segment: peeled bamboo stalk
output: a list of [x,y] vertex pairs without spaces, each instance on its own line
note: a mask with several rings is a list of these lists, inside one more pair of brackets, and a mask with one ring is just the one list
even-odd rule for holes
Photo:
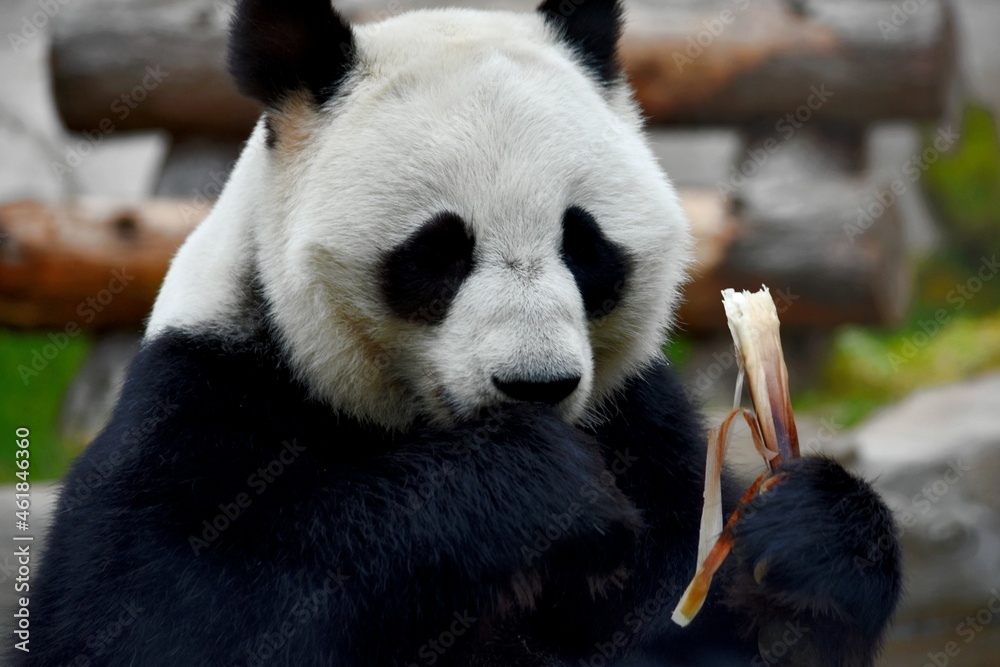
[[[786,460],[799,457],[797,434],[788,386],[788,377],[780,340],[778,315],[768,288],[764,287],[758,293],[738,292],[727,288],[722,294],[729,327],[733,337],[740,369],[747,375],[750,396],[765,445]],[[773,464],[780,464],[779,458]]]
[[[737,384],[736,405],[718,429],[710,433],[706,468],[705,499],[699,538],[697,570],[672,615],[672,620],[680,626],[687,626],[701,609],[708,594],[713,577],[728,556],[733,544],[732,527],[741,517],[741,508],[758,494],[780,482],[782,476],[773,474],[782,462],[798,458],[800,453],[788,385],[787,371],[781,347],[777,311],[768,289],[764,287],[759,293],[737,292],[730,289],[723,291],[723,300],[740,367],[740,379]],[[721,475],[728,435],[732,422],[738,414],[748,422],[754,442],[768,469],[758,477],[739,503],[726,524],[722,528]],[[754,408],[754,415],[738,406],[744,373]]]

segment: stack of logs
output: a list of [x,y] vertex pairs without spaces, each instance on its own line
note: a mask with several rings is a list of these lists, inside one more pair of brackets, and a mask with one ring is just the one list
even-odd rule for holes
[[[946,1],[928,0],[910,15],[888,0],[709,0],[697,3],[628,0],[630,18],[622,52],[623,63],[652,126],[654,145],[667,125],[737,127],[744,143],[727,177],[680,191],[699,242],[699,261],[680,320],[689,331],[713,331],[725,326],[718,295],[721,287],[756,288],[764,281],[796,303],[782,315],[783,326],[826,327],[845,322],[890,323],[905,314],[909,285],[900,220],[894,207],[880,205],[874,194],[890,187],[865,181],[866,137],[872,124],[895,120],[934,120],[942,114],[954,63],[954,31]],[[95,132],[164,128],[175,138],[158,199],[132,202],[81,200],[54,205],[25,201],[0,207],[0,324],[22,327],[61,327],[71,322],[96,329],[137,329],[149,310],[173,252],[207,211],[206,194],[216,193],[221,174],[205,165],[227,165],[260,111],[233,89],[224,68],[227,3],[196,0],[96,0],[64,8],[53,23],[52,60],[55,98],[62,117],[71,130]],[[104,290],[116,269],[133,277],[128,287],[88,322],[80,321],[80,305]],[[382,0],[345,0],[335,3],[353,20],[374,20],[386,14]],[[431,0],[408,0],[388,5],[399,11],[442,4]],[[532,5],[526,0],[488,3],[525,11]]]

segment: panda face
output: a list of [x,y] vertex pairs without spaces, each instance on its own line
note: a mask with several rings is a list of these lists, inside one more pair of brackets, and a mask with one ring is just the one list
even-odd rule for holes
[[425,407],[442,418],[462,417],[468,412],[500,400],[530,400],[551,403],[571,413],[579,409],[590,386],[593,371],[581,301],[572,275],[559,255],[559,239],[549,233],[530,240],[502,230],[499,225],[483,225],[479,235],[460,215],[448,213],[433,217],[400,246],[389,252],[382,266],[382,287],[395,316],[413,326],[430,329],[422,333],[433,342],[414,351],[409,363],[416,371],[417,395],[429,397]]
[[289,93],[268,109],[209,224],[240,189],[239,205],[251,219],[252,253],[292,366],[317,395],[341,411],[390,427],[403,428],[419,417],[449,424],[503,401],[542,401],[573,421],[587,420],[626,378],[657,357],[684,277],[689,250],[687,224],[674,194],[642,137],[639,117],[626,86],[618,79],[604,81],[543,15],[461,10],[419,11],[351,30],[353,62],[333,97],[317,105],[317,94]]
[[[435,216],[387,257],[382,268],[382,288],[396,316],[410,322],[438,327],[438,341],[423,360],[439,382],[423,393],[439,397],[448,417],[500,400],[538,401],[554,405],[575,417],[587,403],[593,380],[593,361],[585,319],[597,320],[611,314],[628,285],[629,257],[603,234],[593,216],[575,205],[565,212],[554,240],[551,233],[538,243],[504,244],[497,233],[488,234],[480,251],[470,226],[457,214],[447,213]],[[480,341],[474,348],[466,343],[471,340]]]

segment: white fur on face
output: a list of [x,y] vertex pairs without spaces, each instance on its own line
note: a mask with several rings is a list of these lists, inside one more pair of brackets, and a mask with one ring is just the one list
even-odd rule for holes
[[[554,37],[540,15],[440,9],[406,14],[386,22],[355,28],[360,66],[330,110],[294,104],[278,123],[278,147],[266,149],[260,124],[214,212],[183,248],[168,276],[150,324],[149,336],[171,325],[223,324],[235,316],[237,265],[256,261],[295,370],[317,394],[339,410],[390,427],[404,427],[420,414],[448,422],[504,398],[492,384],[492,376],[538,378],[582,376],[578,390],[558,407],[568,419],[579,420],[637,370],[657,357],[676,303],[690,253],[687,224],[675,196],[642,137],[638,115],[626,89],[602,90]],[[380,290],[378,270],[383,257],[435,215],[447,211],[463,217],[476,237],[475,268],[456,294],[444,321],[436,325],[403,321],[391,313]],[[588,322],[581,295],[560,256],[563,214],[572,205],[589,211],[609,239],[630,254],[632,269],[622,303],[606,317]]]

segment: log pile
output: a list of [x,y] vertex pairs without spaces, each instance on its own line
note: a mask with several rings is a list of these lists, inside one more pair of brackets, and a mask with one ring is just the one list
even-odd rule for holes
[[[824,87],[833,94],[823,102],[824,119],[862,123],[891,119],[933,119],[942,114],[954,61],[954,32],[943,0],[927,0],[919,11],[893,24],[894,1],[886,0],[707,0],[696,3],[670,3],[659,0],[629,0],[629,20],[622,50],[623,63],[647,115],[656,123],[743,123],[752,118],[782,118],[808,105],[814,89]],[[195,133],[241,137],[248,133],[259,112],[254,104],[237,93],[224,68],[228,4],[189,0],[156,1],[95,0],[64,7],[54,25],[52,56],[55,98],[61,115],[70,129],[93,132],[110,123],[116,130],[164,128],[176,134]],[[392,15],[383,0],[349,0],[336,3],[351,20],[371,21]],[[410,0],[388,4],[399,11],[441,5],[440,0]],[[526,11],[539,4],[533,0],[492,1],[488,5]],[[481,8],[482,1],[447,2]]]
[[[881,184],[865,182],[865,138],[871,124],[892,119],[933,119],[943,114],[954,65],[954,28],[947,0],[924,0],[919,11],[901,15],[894,0],[702,0],[698,3],[628,0],[629,17],[622,49],[622,61],[655,132],[673,126],[722,125],[739,129],[743,142],[730,177],[681,193],[699,242],[699,262],[679,321],[688,332],[716,331],[726,326],[717,302],[720,288],[755,289],[767,282],[786,306],[781,319],[788,328],[825,328],[845,322],[886,324],[897,321],[907,308],[908,281],[901,221],[892,206],[864,215]],[[232,3],[197,0],[96,0],[64,6],[54,19],[51,52],[55,99],[65,124],[90,136],[134,129],[164,128],[176,139],[157,194],[181,199],[137,202],[78,201],[56,206],[26,201],[0,207],[0,324],[22,327],[60,327],[70,322],[97,329],[137,328],[148,311],[171,256],[221,187],[225,172],[260,110],[236,92],[224,68],[225,34]],[[354,21],[375,21],[401,11],[441,5],[440,0],[410,0],[387,4],[379,0],[337,0],[336,6]],[[136,278],[92,319],[86,305],[123,266]],[[490,7],[529,11],[538,0],[491,0]],[[453,0],[450,4],[482,7],[477,0]]]
[[[203,202],[190,200],[154,199],[140,202],[85,200],[56,206],[29,201],[0,205],[0,323],[24,328],[62,328],[71,322],[88,329],[138,329],[149,311],[173,255],[188,234],[208,211]],[[687,330],[713,330],[725,326],[718,295],[722,287],[755,288],[764,280],[775,289],[776,298],[786,300],[782,323],[788,327],[851,322],[886,321],[882,274],[904,271],[900,249],[887,247],[895,241],[896,218],[888,214],[876,222],[859,252],[844,252],[851,247],[837,215],[818,218],[818,225],[804,227],[779,216],[749,221],[733,213],[730,200],[711,190],[685,190],[680,193],[698,242],[697,266],[680,318]],[[832,211],[843,192],[833,192],[816,206]],[[779,265],[771,265],[775,253],[790,258]],[[898,266],[885,267],[884,257],[897,257]],[[762,251],[771,246],[780,246],[782,253]]]

